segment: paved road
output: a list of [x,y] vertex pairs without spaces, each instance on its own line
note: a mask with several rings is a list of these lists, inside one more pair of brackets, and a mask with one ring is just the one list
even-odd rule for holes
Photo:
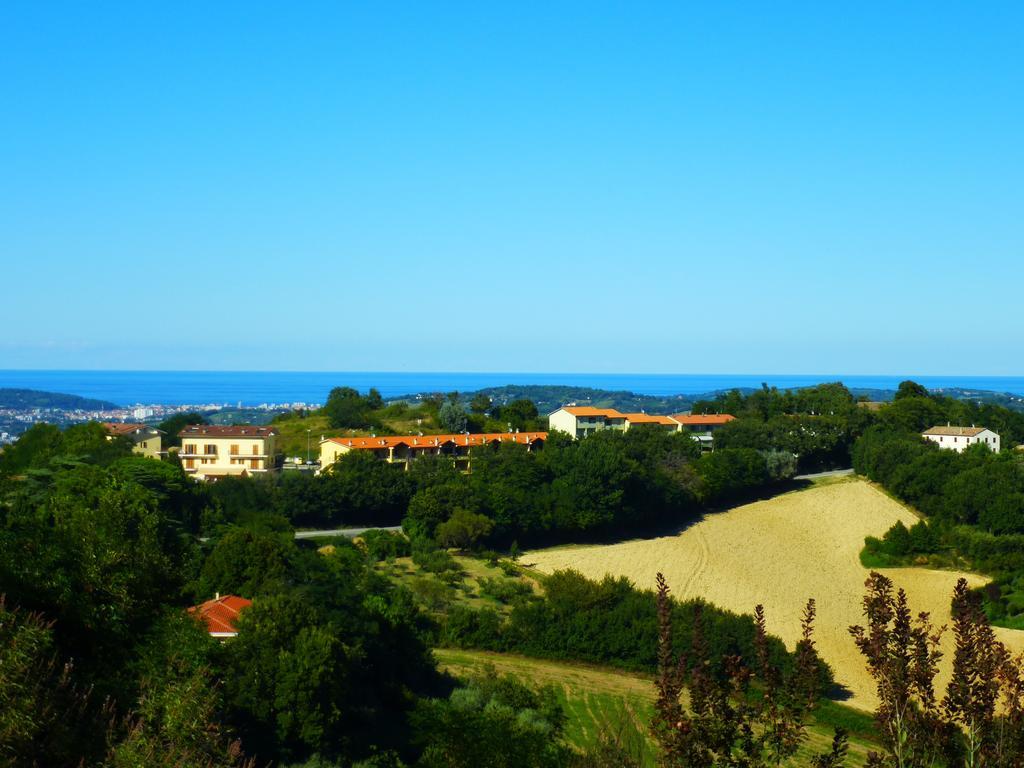
[[854,470],[852,468],[848,468],[817,473],[798,475],[793,478],[796,480],[812,480],[820,478],[845,476],[853,474]]
[[350,528],[327,530],[301,531],[294,533],[295,539],[327,538],[330,537],[343,536],[351,538],[358,536],[370,530],[380,530],[394,532],[398,532],[402,530],[401,526],[395,526],[391,527],[382,527],[376,528],[372,527]]

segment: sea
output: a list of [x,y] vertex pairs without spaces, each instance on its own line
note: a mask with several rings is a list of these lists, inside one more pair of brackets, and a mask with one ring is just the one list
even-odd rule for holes
[[658,396],[701,394],[734,388],[757,388],[763,383],[783,389],[803,387],[825,382],[841,381],[851,388],[895,390],[901,381],[910,378],[931,389],[957,388],[1024,395],[1024,376],[1009,377],[979,376],[951,376],[806,374],[696,374],[428,372],[165,371],[71,370],[0,370],[0,388],[22,388],[64,393],[105,400],[119,405],[156,404],[176,405],[197,404],[222,404],[248,406],[289,403],[322,404],[333,387],[348,386],[364,392],[375,386],[385,398],[429,392],[465,392],[506,385],[569,385]]

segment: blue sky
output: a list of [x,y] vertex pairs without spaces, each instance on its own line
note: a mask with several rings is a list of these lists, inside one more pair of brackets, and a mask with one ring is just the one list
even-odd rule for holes
[[78,368],[813,373],[1024,374],[1024,98],[1024,7],[1019,3],[513,3],[221,3],[5,3],[0,15],[0,368]]

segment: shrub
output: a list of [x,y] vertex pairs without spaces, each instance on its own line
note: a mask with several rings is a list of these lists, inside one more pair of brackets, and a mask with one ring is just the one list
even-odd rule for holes
[[409,556],[412,552],[411,542],[401,533],[379,530],[372,530],[364,532],[361,537],[364,550],[373,560],[378,561]]
[[530,585],[526,582],[509,579],[495,578],[485,578],[480,580],[480,590],[482,594],[504,603],[509,603],[519,598],[532,595],[533,591]]

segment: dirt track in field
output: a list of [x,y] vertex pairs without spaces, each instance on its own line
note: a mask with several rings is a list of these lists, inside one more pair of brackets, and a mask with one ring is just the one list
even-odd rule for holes
[[[858,561],[865,535],[880,536],[899,519],[911,526],[917,519],[906,508],[860,479],[817,486],[714,514],[674,536],[597,546],[565,547],[526,552],[521,561],[547,573],[570,567],[591,578],[624,575],[642,588],[653,588],[657,571],[663,571],[676,598],[700,598],[731,611],[750,613],[758,602],[765,606],[769,630],[792,648],[799,639],[802,609],[808,597],[816,598],[818,611],[816,639],[820,655],[832,666],[837,681],[851,692],[850,704],[869,710],[877,703],[873,684],[846,628],[862,622],[863,584],[869,573]],[[907,592],[913,612],[928,611],[936,625],[949,623],[949,600],[958,577],[965,576],[974,587],[986,581],[975,574],[908,568],[882,571]],[[1024,650],[1024,631],[998,630],[1001,639],[1016,651]],[[940,691],[944,691],[952,653],[951,638],[948,632],[943,643],[946,654],[939,679]]]

